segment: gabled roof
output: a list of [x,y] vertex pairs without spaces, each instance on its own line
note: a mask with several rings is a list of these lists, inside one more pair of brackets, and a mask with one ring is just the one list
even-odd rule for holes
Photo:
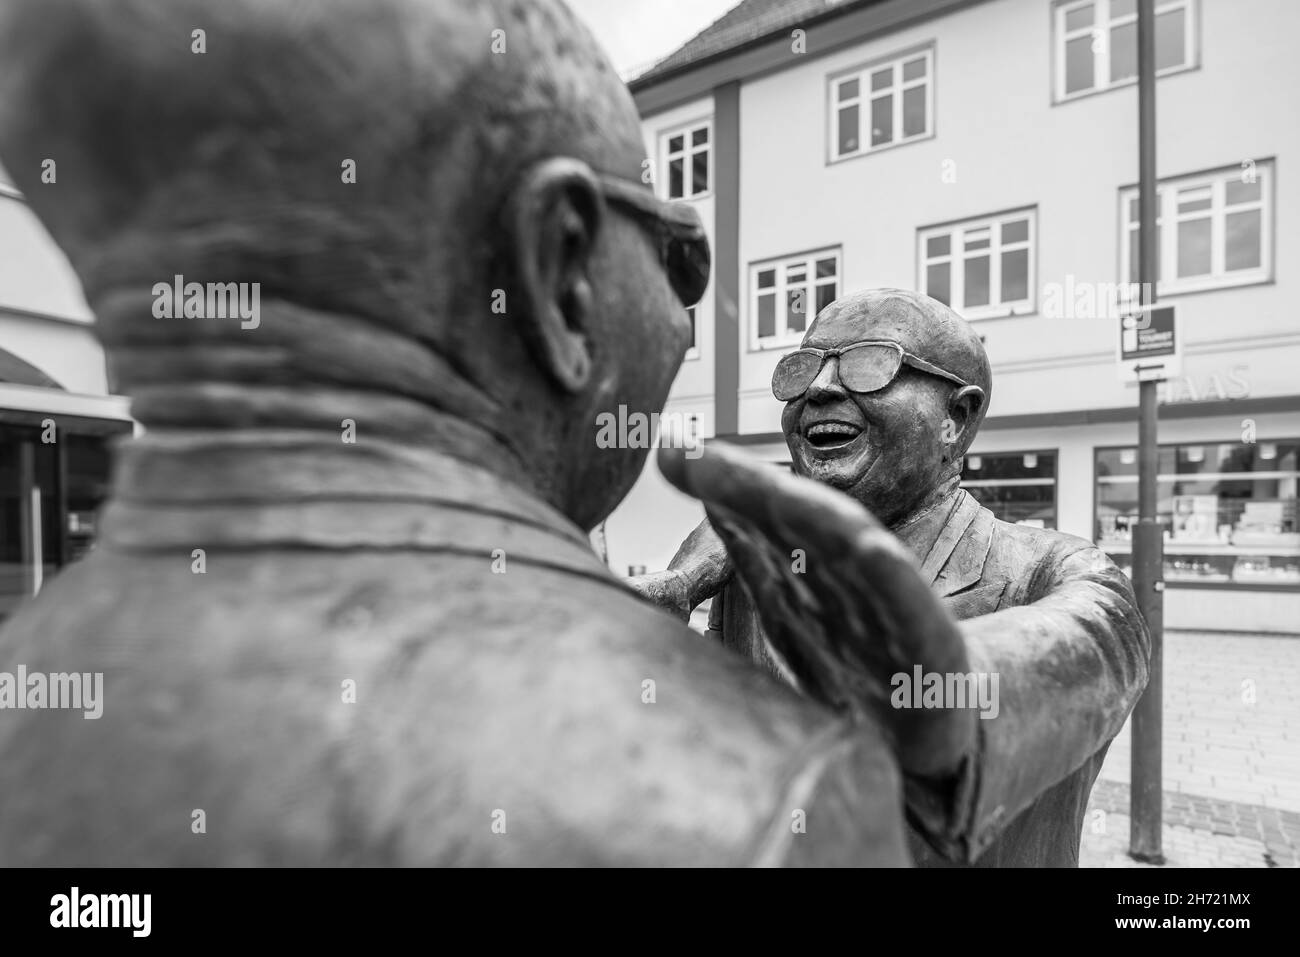
[[736,6],[676,50],[657,62],[653,67],[631,80],[630,85],[634,91],[665,77],[807,23],[833,16],[847,10],[875,3],[881,0],[742,0]]

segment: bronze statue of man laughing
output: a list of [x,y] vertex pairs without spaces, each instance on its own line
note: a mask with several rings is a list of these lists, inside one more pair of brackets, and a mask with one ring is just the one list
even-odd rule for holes
[[[1001,522],[959,486],[961,465],[988,407],[992,386],[990,365],[979,337],[955,311],[926,295],[898,289],[878,289],[844,297],[821,310],[798,349],[779,359],[771,379],[794,472],[837,491],[818,508],[798,479],[772,474],[743,501],[703,477],[690,484],[691,464],[675,460],[670,467],[705,501],[710,518],[684,544],[668,570],[632,582],[643,594],[682,615],[720,589],[710,611],[710,633],[722,643],[829,704],[860,699],[899,743],[914,858],[921,865],[1076,866],[1086,801],[1108,748],[1147,683],[1150,641],[1127,578],[1091,543],[1064,533]],[[911,657],[917,644],[907,638],[927,615],[957,620],[970,669],[932,669]],[[959,753],[926,746],[915,714],[933,711],[966,716],[965,746]],[[869,537],[886,528],[903,561]],[[840,671],[831,693],[819,675]],[[929,609],[915,591],[920,585],[931,593]],[[961,700],[947,700],[939,689],[958,691]],[[738,565],[744,582],[727,584]],[[822,628],[826,619],[838,623],[835,634]],[[899,612],[908,595],[910,616]],[[798,549],[801,568],[788,559]]]
[[[0,719],[0,863],[7,865],[211,865],[908,864],[899,764],[946,763],[969,746],[963,715],[919,711],[884,730],[870,711],[812,701],[692,632],[613,578],[586,538],[635,483],[647,451],[636,443],[597,443],[601,414],[657,414],[689,343],[685,307],[702,295],[710,265],[702,225],[691,210],[662,203],[640,179],[645,149],[632,98],[583,27],[557,0],[167,0],[8,0],[0,10],[0,156],[80,276],[116,381],[146,433],[121,449],[97,547],[13,616],[0,633],[0,666],[105,673],[103,718],[23,710]],[[259,322],[190,322],[153,313],[156,283],[257,283]],[[894,596],[896,613],[913,624],[899,645],[931,671],[966,668],[957,626],[916,589]],[[743,496],[761,469],[705,455],[680,480]],[[57,158],[58,185],[41,183],[42,162]],[[891,549],[888,532],[863,529],[863,539]]]

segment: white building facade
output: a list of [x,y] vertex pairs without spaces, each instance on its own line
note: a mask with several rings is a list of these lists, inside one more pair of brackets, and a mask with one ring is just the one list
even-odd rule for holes
[[[963,483],[1002,519],[1050,526],[1098,542],[1124,568],[1130,564],[1128,529],[1136,519],[1137,388],[1119,370],[1115,289],[1136,276],[1137,91],[1134,0],[798,0],[780,5],[748,0],[633,84],[660,195],[696,203],[714,242],[714,276],[696,315],[697,346],[674,385],[666,410],[695,415],[710,440],[740,444],[774,463],[789,462],[769,381],[778,357],[796,345],[818,308],[842,294],[883,285],[919,289],[949,303],[978,329],[994,366],[989,414],[964,466]],[[1300,535],[1295,508],[1300,446],[1300,194],[1287,176],[1300,148],[1294,100],[1300,77],[1290,38],[1300,35],[1300,5],[1286,0],[1157,0],[1157,165],[1160,182],[1160,303],[1175,306],[1182,372],[1162,385],[1159,507],[1165,527],[1166,626],[1300,634]],[[606,527],[611,566],[661,568],[703,512],[664,483],[652,465]]]

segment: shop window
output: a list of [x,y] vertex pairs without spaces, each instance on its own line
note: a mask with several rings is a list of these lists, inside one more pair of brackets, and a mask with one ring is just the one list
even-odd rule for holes
[[[1297,526],[1297,480],[1300,475],[1300,440],[1263,440],[1253,443],[1234,442],[1161,445],[1158,452],[1158,516],[1164,535],[1164,578],[1169,585],[1207,585],[1225,587],[1252,585],[1295,587],[1300,581],[1300,530]],[[1096,541],[1128,572],[1131,566],[1131,532],[1137,521],[1137,449],[1131,447],[1096,450]]]
[[56,444],[40,442],[40,429],[31,427],[0,426],[0,619],[7,615],[20,600],[35,593],[44,579],[59,567],[61,534],[57,512],[58,464]]
[[107,497],[110,472],[109,444],[102,436],[74,435],[67,436],[63,508],[64,516],[64,563],[72,562],[84,556],[93,546],[98,526],[97,511]]
[[967,455],[961,474],[961,486],[1002,521],[1042,528],[1055,529],[1057,525],[1056,451],[1031,451]]
[[108,436],[64,433],[55,441],[42,441],[48,430],[35,426],[0,425],[0,620],[10,614],[20,601],[34,594],[60,568],[84,555],[93,546],[97,510],[106,497],[109,475]]

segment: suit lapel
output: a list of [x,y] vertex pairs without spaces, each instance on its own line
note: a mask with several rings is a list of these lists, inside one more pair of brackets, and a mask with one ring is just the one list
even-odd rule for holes
[[966,491],[962,489],[958,502],[948,522],[922,563],[922,575],[940,595],[947,596],[963,589],[980,580],[991,547],[994,521],[991,513],[985,509]]

